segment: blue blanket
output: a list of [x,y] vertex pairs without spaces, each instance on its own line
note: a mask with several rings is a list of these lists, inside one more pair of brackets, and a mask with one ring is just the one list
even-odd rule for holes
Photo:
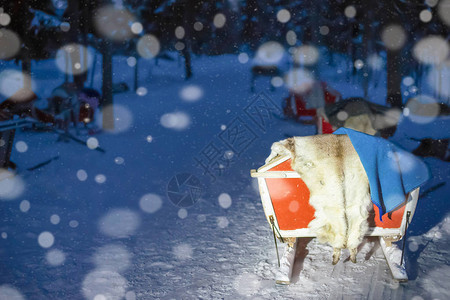
[[336,134],[347,134],[359,156],[369,180],[372,201],[380,210],[380,217],[385,214],[394,210],[405,202],[405,195],[425,182],[429,179],[429,174],[428,169],[424,162],[412,154],[400,148],[387,140],[346,128],[341,128],[333,133]]

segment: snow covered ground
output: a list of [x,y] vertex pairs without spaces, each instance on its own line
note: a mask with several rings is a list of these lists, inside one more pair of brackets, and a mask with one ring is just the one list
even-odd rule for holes
[[[262,166],[272,143],[289,135],[314,135],[314,127],[282,121],[268,113],[263,123],[250,113],[254,105],[263,105],[276,113],[287,90],[281,87],[270,92],[268,78],[257,78],[256,94],[250,93],[250,64],[241,56],[226,55],[215,57],[197,57],[193,60],[194,78],[186,82],[183,78],[183,62],[160,60],[158,65],[147,61],[141,61],[139,94],[132,91],[115,95],[116,131],[89,135],[84,128],[78,137],[88,144],[57,141],[58,135],[51,132],[17,131],[12,159],[20,168],[13,184],[14,198],[0,200],[0,299],[333,299],[449,299],[450,265],[450,207],[448,203],[450,171],[448,163],[432,158],[425,158],[433,177],[423,188],[417,210],[409,230],[405,256],[410,281],[402,285],[393,281],[378,242],[372,239],[365,240],[358,255],[358,264],[350,263],[347,252],[336,266],[331,265],[331,248],[308,239],[300,240],[297,256],[307,255],[303,263],[294,266],[293,283],[288,286],[275,286],[276,255],[270,228],[266,221],[255,182],[250,177],[250,169]],[[406,117],[392,140],[411,150],[419,143],[408,138],[434,135],[449,137],[448,119],[440,119],[422,126],[411,124]],[[51,60],[33,64],[36,93],[45,98],[64,78]],[[338,59],[339,65],[322,67],[320,75],[345,96],[363,96],[360,84],[347,82],[345,62]],[[179,194],[192,192],[191,207],[175,206],[174,182],[187,173],[196,178],[189,187],[180,185]],[[114,82],[125,81],[132,87],[133,72],[125,57],[115,57]],[[369,88],[372,102],[384,103],[384,84]],[[55,157],[49,164],[32,171],[25,169]],[[1,62],[0,72],[17,66]],[[95,74],[94,87],[99,88],[102,76]],[[95,151],[97,143],[105,152]]]

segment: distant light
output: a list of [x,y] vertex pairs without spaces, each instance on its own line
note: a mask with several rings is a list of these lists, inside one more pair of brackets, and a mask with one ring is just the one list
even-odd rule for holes
[[363,68],[364,66],[364,62],[362,61],[363,60],[357,59],[354,63],[355,68],[359,70]]
[[405,43],[407,39],[407,37],[405,32],[403,28],[399,25],[389,25],[383,29],[381,36],[381,38],[386,47],[387,48],[391,50],[398,50],[402,48]]
[[248,62],[249,61],[249,57],[247,53],[240,53],[238,56],[238,61],[242,64],[244,64]]
[[432,14],[429,10],[425,9],[420,12],[419,17],[422,22],[426,23],[430,22],[432,18]]
[[286,23],[290,20],[291,16],[290,12],[289,11],[285,9],[281,9],[277,14],[277,20],[282,23]]
[[216,28],[221,28],[225,25],[226,21],[226,18],[224,14],[221,13],[217,13],[214,18],[213,23]]
[[350,5],[345,8],[344,13],[345,14],[347,18],[353,18],[355,17],[357,12],[355,7],[352,5]]
[[194,28],[196,31],[200,31],[203,30],[204,27],[202,23],[200,22],[195,22],[194,24]]
[[131,31],[135,34],[140,34],[143,30],[143,25],[139,22],[134,22],[131,27]]
[[294,31],[290,30],[286,33],[286,40],[287,42],[290,46],[294,46],[297,42],[297,35]]
[[177,26],[175,30],[175,36],[179,39],[183,39],[185,35],[185,29],[181,26]]
[[150,143],[153,141],[153,137],[150,135],[149,134],[146,138],[147,142]]
[[329,27],[327,26],[320,26],[319,31],[321,35],[328,35],[330,31]]

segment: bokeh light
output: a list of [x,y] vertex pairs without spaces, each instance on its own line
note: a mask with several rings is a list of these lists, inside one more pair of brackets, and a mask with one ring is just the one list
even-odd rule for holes
[[160,196],[155,194],[150,193],[143,196],[142,196],[139,202],[140,209],[147,213],[154,213],[158,211],[162,206],[163,202]]
[[249,61],[249,57],[247,53],[240,53],[238,56],[238,61],[242,64],[244,64],[248,62]]
[[131,56],[127,58],[127,62],[128,66],[132,67],[136,66],[137,62],[137,59],[135,57]]
[[79,226],[79,222],[75,220],[71,220],[69,223],[69,226],[72,228],[77,228]]
[[118,8],[112,5],[108,5],[100,8],[94,15],[94,24],[95,28],[100,35],[104,37],[108,38],[114,41],[125,41],[133,37],[133,33],[130,25],[136,22],[135,17],[127,10],[122,8]]
[[225,228],[229,226],[229,222],[228,218],[221,216],[222,217],[217,217],[217,226],[220,228]]
[[21,153],[23,153],[27,151],[28,150],[28,146],[26,142],[22,141],[17,141],[15,145],[16,150]]
[[140,34],[143,30],[143,25],[139,22],[134,22],[131,26],[131,31],[135,34]]
[[277,16],[277,20],[282,23],[286,23],[291,19],[291,15],[289,11],[286,9],[282,9],[278,11]]
[[12,58],[16,56],[20,50],[21,44],[20,40],[17,34],[9,29],[1,28],[0,31],[0,59],[3,60]]
[[191,259],[193,255],[193,249],[189,244],[183,243],[181,244],[179,244],[173,247],[173,253],[177,260],[184,260]]
[[18,102],[26,100],[33,96],[31,90],[28,91],[23,89],[25,85],[25,82],[31,82],[32,88],[36,85],[29,75],[16,70],[7,69],[0,73],[0,93],[7,98],[11,98],[14,101]]
[[240,295],[245,296],[251,296],[260,292],[261,282],[259,278],[259,277],[254,274],[249,273],[245,273],[241,275],[240,275],[235,279],[234,283],[234,287],[235,289]]
[[345,8],[344,13],[347,18],[353,18],[355,17],[357,12],[356,8],[352,5],[350,5]]
[[450,0],[441,0],[439,3],[438,10],[438,14],[442,21],[448,26],[450,26]]
[[285,54],[285,51],[283,47],[280,43],[272,41],[271,41],[261,45],[258,49],[255,56],[255,64],[264,65],[275,65],[279,63],[282,59]]
[[195,102],[199,100],[203,97],[203,89],[196,85],[189,85],[182,88],[179,94],[181,99],[187,102]]
[[25,300],[25,298],[19,291],[19,290],[12,286],[8,284],[2,284],[4,285],[0,285],[0,300]]
[[49,231],[45,231],[38,235],[38,242],[41,247],[46,248],[50,248],[54,243],[55,239],[52,233],[48,232]]
[[367,62],[368,66],[373,70],[377,71],[382,69],[384,65],[384,62],[382,57],[376,54],[373,54],[368,57]]
[[25,213],[29,211],[31,206],[30,202],[27,200],[22,200],[20,203],[19,207],[20,211]]
[[329,27],[327,26],[320,26],[319,29],[320,34],[323,35],[328,35],[330,31]]
[[175,34],[176,38],[181,39],[183,39],[185,35],[185,31],[184,27],[181,26],[177,26],[175,30]]
[[403,85],[408,86],[409,86],[413,85],[415,81],[414,80],[412,77],[408,76],[406,77],[404,77],[402,81]]
[[0,168],[0,200],[13,200],[20,196],[23,192],[25,188],[25,184],[19,175],[15,174],[9,170]]
[[[118,104],[114,104],[112,107],[114,118],[114,129],[105,129],[107,132],[115,134],[125,132],[129,130],[133,123],[133,116],[131,112],[128,108],[123,105]],[[100,111],[99,116],[96,120],[97,126],[102,127],[102,123],[103,113],[104,112]],[[105,107],[107,112],[111,107]]]
[[444,97],[450,100],[450,84],[444,84],[450,82],[450,60],[448,60],[438,66],[433,66],[430,70],[428,74],[426,79],[428,84],[440,97]]
[[5,13],[0,13],[0,25],[4,26],[8,26],[9,25],[11,21],[11,16],[10,18],[9,14]]
[[188,211],[185,208],[181,208],[180,210],[179,208],[177,215],[178,213],[178,217],[181,219],[185,219],[188,215]]
[[49,251],[48,251],[46,255],[46,257],[47,263],[53,266],[58,266],[63,264],[66,258],[66,256],[64,252],[58,249],[53,249]]
[[92,258],[97,270],[105,270],[112,271],[120,273],[126,271],[131,265],[132,254],[122,245],[118,244],[110,244],[101,247],[96,250]]
[[123,164],[125,160],[123,159],[125,158],[118,156],[120,157],[116,157],[114,161],[115,161],[116,164],[121,165]]
[[190,116],[183,112],[175,112],[171,113],[167,113],[162,116],[160,120],[162,126],[166,128],[171,129],[178,130],[178,131],[187,129],[189,126],[191,122]]
[[230,195],[226,193],[223,193],[219,195],[218,200],[219,204],[221,207],[226,209],[230,207],[232,203],[232,200]]
[[114,209],[110,210],[107,214],[100,219],[99,224],[99,230],[104,234],[111,237],[118,238],[126,238],[134,235],[136,231],[140,225],[140,218],[138,214],[133,211],[129,209],[123,208],[125,209]]
[[136,89],[136,93],[137,95],[142,97],[143,96],[147,95],[148,91],[147,88],[143,87],[140,87]]
[[309,66],[313,65],[317,63],[320,55],[318,50],[315,46],[309,45],[301,45],[303,46],[296,47],[293,52],[292,54],[294,62],[302,66]]
[[141,57],[142,57],[146,59],[151,59],[155,57],[159,54],[161,46],[159,41],[155,36],[150,34],[146,34],[140,38],[137,44],[137,51]]
[[381,34],[381,38],[386,48],[390,49],[391,50],[398,50],[402,48],[405,43],[407,39],[407,36],[404,29],[399,25],[390,25],[386,27],[385,27],[382,32]]
[[432,14],[429,10],[425,9],[420,12],[419,17],[422,22],[426,23],[430,22],[432,18]]
[[103,174],[97,174],[94,179],[97,183],[102,184],[106,182],[106,176]]
[[449,54],[450,50],[448,43],[444,38],[440,36],[433,35],[424,38],[419,41],[415,45],[413,49],[413,54],[416,60],[422,63],[426,64],[437,65],[443,63],[447,58]]
[[54,225],[56,225],[60,223],[60,218],[57,214],[53,214],[50,218],[50,222]]
[[219,13],[214,16],[213,23],[216,28],[220,28],[224,27],[224,26],[226,22],[226,18],[224,14],[220,13]]
[[313,75],[307,70],[300,68],[296,69],[294,69],[288,72],[285,77],[284,81],[286,86],[292,91],[296,93],[303,93],[310,90],[313,85],[315,80]]
[[93,137],[91,137],[87,139],[86,144],[88,148],[93,150],[97,148],[99,146],[99,142],[97,138]]
[[83,181],[87,180],[88,176],[87,172],[85,170],[81,169],[79,170],[78,170],[76,174],[77,178],[81,181]]
[[128,283],[125,278],[118,273],[113,271],[107,270],[94,270],[87,275],[83,281],[82,286],[82,291],[86,299],[91,299],[96,300],[100,299],[115,300],[120,300],[124,297]]
[[290,46],[294,46],[297,42],[297,35],[294,31],[290,30],[286,33],[286,40],[287,42]]
[[199,31],[203,30],[204,26],[201,22],[198,21],[194,23],[194,30]]
[[[79,44],[69,44],[64,46],[57,51],[56,56],[55,62],[58,68],[61,72],[69,74],[78,75],[84,73],[92,66],[93,62],[93,54],[91,49]],[[87,60],[87,64],[83,63]]]
[[408,100],[406,107],[409,112],[408,116],[413,122],[421,124],[429,123],[435,120],[435,118],[439,115],[440,111],[440,107],[438,102],[432,97],[425,95],[419,95],[415,97]]

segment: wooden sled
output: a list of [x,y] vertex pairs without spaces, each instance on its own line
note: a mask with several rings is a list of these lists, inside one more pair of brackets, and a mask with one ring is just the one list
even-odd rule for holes
[[[276,278],[277,284],[290,284],[292,270],[294,263],[297,242],[297,238],[312,238],[316,235],[308,228],[308,224],[313,220],[315,210],[309,203],[309,190],[298,173],[292,170],[290,156],[281,156],[256,170],[251,170],[251,176],[258,179],[259,189],[265,215],[277,238],[288,243],[280,261],[280,268]],[[415,211],[419,193],[419,187],[408,194],[403,205],[391,213],[382,216],[382,223],[380,220],[378,207],[374,206],[373,212],[369,216],[369,229],[367,236],[379,236],[380,243],[388,265],[395,280],[403,282],[408,280],[402,251],[393,242],[401,240],[405,234],[408,225],[411,221]]]

